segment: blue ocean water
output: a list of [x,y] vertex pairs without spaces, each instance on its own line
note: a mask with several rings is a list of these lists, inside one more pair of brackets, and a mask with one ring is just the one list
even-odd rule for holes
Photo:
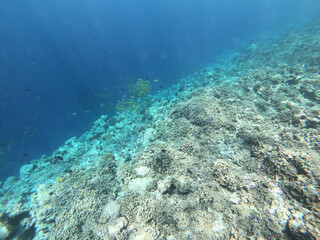
[[126,84],[136,78],[149,79],[153,84],[153,93],[166,88],[182,77],[194,72],[202,66],[208,64],[225,51],[234,51],[251,37],[270,31],[279,31],[284,27],[314,18],[319,13],[320,3],[315,0],[272,0],[268,1],[206,0],[194,1],[188,0],[168,1],[110,1],[75,1],[5,0],[0,3],[0,159],[1,167],[0,176],[2,180],[11,175],[17,175],[20,166],[37,158],[42,154],[49,154],[66,140],[73,136],[78,136],[88,129],[101,114],[113,115],[117,101],[126,93]]

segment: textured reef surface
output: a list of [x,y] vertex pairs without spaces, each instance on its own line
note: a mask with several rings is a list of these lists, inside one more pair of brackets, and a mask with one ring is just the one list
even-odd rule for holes
[[320,68],[320,22],[309,25],[288,29],[280,34],[270,34],[253,40],[234,53],[222,56],[211,65],[181,80],[169,89],[144,98],[135,110],[118,112],[114,117],[103,116],[95,122],[91,130],[80,137],[70,139],[50,156],[45,156],[21,168],[20,177],[10,177],[2,185],[0,193],[0,239],[127,239],[131,240],[166,239],[319,239],[320,233]]

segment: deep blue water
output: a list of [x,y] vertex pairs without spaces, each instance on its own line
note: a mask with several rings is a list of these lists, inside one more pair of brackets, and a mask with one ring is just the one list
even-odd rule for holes
[[126,0],[60,0],[45,1],[41,0],[1,0],[0,6],[0,179],[17,174],[20,166],[37,158],[42,154],[49,154],[70,137],[79,136],[90,128],[91,124],[102,114],[112,115],[115,111],[116,102],[125,92],[126,83],[132,78],[159,79],[152,88],[155,92],[171,85],[181,77],[186,76],[214,60],[214,58],[225,51],[233,51],[251,37],[269,30],[279,30],[284,26],[297,23],[316,16],[320,9],[319,0],[193,0],[132,1]]

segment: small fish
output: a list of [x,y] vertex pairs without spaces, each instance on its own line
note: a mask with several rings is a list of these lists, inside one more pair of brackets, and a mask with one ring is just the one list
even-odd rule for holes
[[73,117],[74,116],[78,114],[75,112],[72,113]]
[[159,82],[161,80],[155,79],[154,82]]
[[96,139],[102,135],[102,133],[99,133],[90,138],[90,141],[92,141]]
[[51,164],[55,164],[59,161],[62,161],[63,159],[64,158],[60,156],[56,156],[52,158],[51,157],[50,162]]

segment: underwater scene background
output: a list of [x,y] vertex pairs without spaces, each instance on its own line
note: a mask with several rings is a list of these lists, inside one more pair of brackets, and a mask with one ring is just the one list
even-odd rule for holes
[[225,1],[214,0],[186,1],[57,1],[15,1],[1,1],[0,14],[0,217],[0,239],[212,239],[318,239],[320,232],[319,186],[320,182],[320,2],[315,0]]
[[250,1],[211,1],[207,0],[193,1],[171,1],[147,2],[142,0],[132,1],[62,1],[58,0],[47,2],[37,0],[25,1],[1,1],[0,16],[0,42],[1,46],[0,59],[0,117],[0,133],[1,163],[0,176],[2,180],[13,174],[17,175],[21,165],[39,157],[43,154],[50,154],[63,142],[70,137],[79,136],[90,128],[91,124],[103,113],[111,116],[115,113],[118,100],[127,93],[127,84],[138,79],[149,80],[152,84],[152,94],[164,89],[202,67],[214,61],[215,57],[226,51],[233,51],[253,37],[266,31],[279,29],[288,24],[293,24],[307,18],[311,18],[319,12],[319,2],[310,0],[304,1]]

